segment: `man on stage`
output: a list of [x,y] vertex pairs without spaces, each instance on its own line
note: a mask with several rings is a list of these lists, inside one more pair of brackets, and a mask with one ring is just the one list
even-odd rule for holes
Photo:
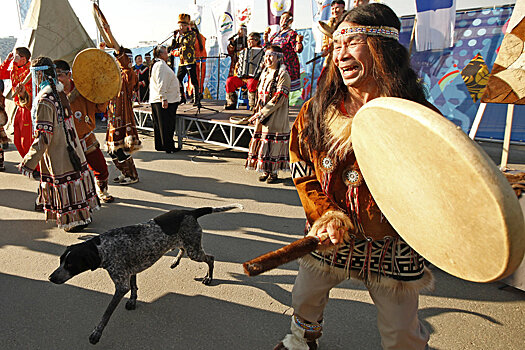
[[95,114],[100,113],[105,113],[109,102],[98,104],[94,103],[83,97],[75,87],[74,81],[71,78],[72,73],[69,65],[66,61],[60,60],[55,60],[56,72],[58,80],[63,84],[65,92],[69,100],[74,119],[75,127],[87,161],[88,165],[95,175],[97,188],[97,194],[100,200],[106,203],[114,202],[114,198],[108,192],[108,183],[109,173],[106,161],[100,149],[100,145],[96,138],[94,131],[96,124]]
[[[236,90],[240,87],[246,86],[248,90],[249,104],[250,109],[254,109],[257,97],[258,78],[252,77],[243,78],[236,75],[229,76],[226,81],[226,101],[225,109],[230,110],[236,109],[237,101],[237,95]],[[248,48],[261,48],[261,38],[259,33],[253,32],[248,35]],[[260,51],[257,62],[262,62],[262,58],[265,52]]]
[[179,22],[178,20],[179,29],[175,31],[172,43],[168,49],[169,51],[176,49],[180,60],[177,75],[180,85],[181,103],[186,103],[186,96],[184,92],[184,86],[183,81],[185,76],[188,74],[192,84],[194,87],[194,105],[200,105],[200,99],[199,82],[197,77],[195,53],[196,32],[191,29],[191,16],[183,13],[179,15]]

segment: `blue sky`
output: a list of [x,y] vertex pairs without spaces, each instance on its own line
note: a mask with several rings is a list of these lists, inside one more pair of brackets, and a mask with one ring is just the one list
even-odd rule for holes
[[[177,15],[182,12],[187,12],[194,1],[190,0],[183,1],[179,0],[131,0],[121,1],[99,0],[100,6],[106,17],[117,40],[123,45],[134,48],[141,41],[162,41],[170,35],[177,25]],[[19,32],[18,16],[16,10],[16,0],[2,0],[2,8],[4,16],[0,22],[0,37],[12,35],[16,37]],[[91,0],[69,0],[71,5],[90,36],[95,37],[96,29],[91,11],[92,5]],[[298,29],[308,27],[311,16],[311,0],[295,0],[295,19],[294,28]],[[484,7],[496,5],[513,4],[516,0],[457,0],[457,9]],[[415,0],[384,0],[383,2],[392,7],[399,16],[415,14]],[[203,33],[209,36],[212,32],[212,18],[209,12],[209,6],[205,8],[205,12],[203,20]],[[255,30],[263,31],[266,26],[265,21],[266,13],[255,13]],[[206,5],[217,0],[197,0],[197,4]],[[255,0],[256,5],[262,3],[266,0]],[[296,6],[303,3],[305,6]]]

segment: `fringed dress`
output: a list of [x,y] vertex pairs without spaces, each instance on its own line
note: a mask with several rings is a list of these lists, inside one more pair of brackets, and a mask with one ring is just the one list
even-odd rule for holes
[[275,70],[264,69],[260,79],[258,90],[258,100],[255,111],[259,117],[256,122],[255,127],[255,132],[249,144],[249,151],[246,164],[246,169],[269,173],[275,173],[279,170],[289,170],[289,150],[290,124],[288,114],[288,97],[290,86],[290,77],[284,65],[280,66],[277,77],[276,91],[271,95],[270,90]]
[[106,144],[108,153],[113,153],[120,148],[129,153],[136,151],[142,147],[137,131],[135,118],[132,105],[133,92],[138,89],[138,78],[135,72],[130,67],[125,67],[119,62],[121,70],[122,82],[121,89],[117,96],[109,102],[108,115],[108,121],[106,137]]
[[[99,208],[99,202],[96,192],[93,173],[88,167],[81,144],[75,129],[73,117],[67,98],[63,92],[58,92],[66,115],[62,118],[59,114],[58,104],[49,87],[45,87],[36,98],[38,102],[33,108],[36,116],[35,123],[35,139],[29,151],[19,165],[20,171],[25,175],[31,177],[34,169],[40,164],[41,178],[37,201],[44,206],[45,220],[56,220],[58,227],[66,229],[91,222],[92,210]],[[72,166],[67,149],[66,132],[73,147],[81,162],[81,171],[76,171]]]

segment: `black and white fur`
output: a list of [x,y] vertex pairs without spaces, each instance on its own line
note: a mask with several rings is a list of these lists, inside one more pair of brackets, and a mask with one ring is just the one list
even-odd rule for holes
[[136,274],[150,267],[166,253],[175,248],[181,249],[170,268],[176,268],[185,252],[191,260],[208,263],[208,272],[201,282],[207,285],[213,280],[214,257],[205,253],[201,245],[202,229],[196,220],[201,216],[212,213],[227,211],[236,208],[244,208],[239,204],[219,207],[205,207],[192,210],[173,210],[148,221],[144,223],[113,229],[84,242],[67,247],[65,251],[60,258],[60,265],[49,277],[50,281],[57,284],[62,284],[74,276],[88,270],[94,270],[100,267],[106,269],[115,285],[115,293],[100,322],[90,335],[89,339],[90,343],[95,344],[99,341],[103,331],[116,307],[127,292],[131,290],[131,294],[125,308],[132,311],[136,306],[137,293]]

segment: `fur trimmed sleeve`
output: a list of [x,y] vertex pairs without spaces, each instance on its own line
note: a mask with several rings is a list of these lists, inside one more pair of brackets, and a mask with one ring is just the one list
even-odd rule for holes
[[19,165],[19,170],[25,169],[24,175],[29,170],[34,170],[37,166],[52,140],[54,129],[56,127],[55,116],[56,111],[54,107],[50,106],[48,102],[43,101],[38,103],[36,110],[37,115],[35,128],[36,132],[35,138],[27,154]]
[[316,175],[316,171],[314,165],[314,161],[306,148],[302,146],[299,136],[304,127],[304,123],[305,113],[309,105],[307,101],[303,106],[291,130],[290,139],[290,161],[292,177],[306,215],[308,221],[311,227],[322,217],[327,218],[337,218],[342,226],[351,229],[353,226],[351,220],[342,212],[338,206],[329,199],[323,191],[320,183]]

